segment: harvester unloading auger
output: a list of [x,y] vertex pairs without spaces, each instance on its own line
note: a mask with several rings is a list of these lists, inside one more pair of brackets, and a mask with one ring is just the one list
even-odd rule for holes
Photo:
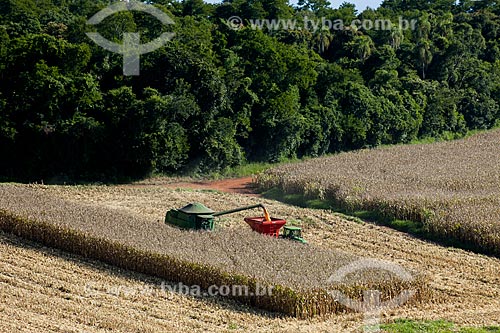
[[[165,219],[165,223],[186,229],[204,230],[213,231],[215,224],[215,217],[256,208],[262,208],[264,213],[264,217],[247,217],[243,220],[256,232],[278,238],[278,237],[297,241],[304,243],[308,243],[301,237],[301,228],[293,226],[286,226],[286,221],[282,219],[270,217],[268,212],[264,205],[259,204],[218,212],[212,210],[200,203],[192,203],[180,209],[173,209],[167,212]],[[280,230],[283,226],[283,233],[280,235]]]

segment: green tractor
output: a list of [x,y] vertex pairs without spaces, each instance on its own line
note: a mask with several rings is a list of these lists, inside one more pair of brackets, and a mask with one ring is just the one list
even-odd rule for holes
[[302,243],[303,244],[307,244],[306,240],[302,238],[301,229],[300,227],[292,226],[286,226],[286,224],[283,228],[283,232],[280,236],[281,238],[286,239],[297,241]]

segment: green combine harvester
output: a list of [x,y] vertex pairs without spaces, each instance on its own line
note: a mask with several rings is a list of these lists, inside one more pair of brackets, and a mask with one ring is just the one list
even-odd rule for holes
[[[248,217],[244,219],[254,231],[277,238],[282,238],[297,241],[303,243],[307,243],[302,237],[301,228],[294,226],[286,226],[286,220],[270,217],[265,207],[261,204],[254,205],[218,212],[212,210],[200,203],[191,203],[180,209],[174,209],[167,211],[165,219],[165,223],[185,229],[203,230],[210,231],[214,230],[215,224],[215,217],[251,209],[258,208],[263,209],[264,217]],[[283,226],[283,233],[280,235],[280,230]]]

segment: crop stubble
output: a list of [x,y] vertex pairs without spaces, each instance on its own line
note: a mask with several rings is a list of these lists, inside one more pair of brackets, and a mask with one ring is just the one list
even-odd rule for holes
[[[113,209],[154,220],[163,218],[166,208],[180,207],[187,202],[200,201],[217,210],[263,202],[273,215],[301,225],[309,242],[319,247],[347,251],[360,257],[386,259],[429,275],[431,289],[436,296],[433,301],[415,305],[408,305],[383,313],[383,322],[396,318],[434,319],[446,319],[462,325],[500,325],[500,260],[460,250],[446,248],[416,239],[389,228],[344,220],[328,211],[304,209],[265,199],[207,191],[174,190],[161,186],[132,187],[128,186],[40,186],[46,193],[75,202]],[[210,297],[208,301],[175,294],[172,302],[163,298],[145,296],[133,299],[100,293],[96,297],[81,298],[78,291],[87,280],[112,286],[125,284],[135,286],[143,282],[125,281],[114,273],[116,269],[108,266],[107,272],[94,272],[95,263],[88,269],[88,263],[78,258],[77,267],[66,259],[66,255],[56,251],[57,257],[42,254],[37,250],[27,249],[19,240],[15,246],[0,239],[1,254],[8,255],[13,263],[5,269],[6,256],[0,258],[1,272],[8,271],[9,281],[3,280],[1,295],[5,301],[4,311],[0,310],[0,322],[10,326],[0,326],[0,331],[13,331],[5,327],[22,327],[30,325],[24,332],[56,332],[58,327],[68,327],[70,322],[85,323],[84,332],[100,332],[112,328],[127,332],[134,331],[211,332],[234,331],[234,327],[254,332],[340,332],[362,325],[362,314],[339,314],[305,321],[288,318],[275,317],[259,311],[255,312],[244,306],[219,297]],[[78,295],[72,301],[61,298],[47,273],[56,278],[69,273],[71,277],[63,287]],[[238,213],[216,221],[229,229],[249,228],[241,219],[252,211]],[[24,294],[24,288],[14,284],[20,278],[38,286],[45,293]],[[82,332],[79,324],[61,331],[68,332]],[[158,286],[161,280],[147,280],[146,285]],[[28,267],[20,272],[19,265]],[[83,320],[76,319],[84,312]],[[30,263],[22,264],[27,259]]]
[[368,271],[351,276],[352,282],[334,286],[326,284],[328,277],[341,267],[358,258],[344,252],[321,249],[292,242],[277,240],[254,233],[247,228],[233,229],[223,229],[212,233],[183,231],[149,219],[123,213],[118,210],[71,202],[49,195],[40,187],[4,185],[0,187],[0,225],[5,231],[55,247],[136,271],[155,275],[171,281],[180,281],[189,285],[201,285],[204,289],[211,285],[248,285],[253,292],[257,283],[274,287],[272,295],[241,297],[237,298],[253,306],[302,318],[346,310],[327,293],[328,288],[340,288],[354,298],[361,297],[363,290],[376,289],[383,291],[383,298],[393,297],[405,289],[414,289],[418,293],[414,300],[421,300],[429,296],[425,278],[417,273],[413,282],[402,281],[389,273]]

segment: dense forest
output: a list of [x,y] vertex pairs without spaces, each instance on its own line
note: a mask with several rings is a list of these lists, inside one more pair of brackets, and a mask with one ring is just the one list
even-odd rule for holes
[[[89,26],[86,20],[113,2],[98,0],[1,0],[0,8],[0,174],[2,178],[30,181],[60,177],[71,179],[120,179],[145,176],[151,173],[204,172],[223,169],[251,161],[277,161],[387,144],[404,143],[427,137],[450,138],[463,136],[469,129],[487,129],[499,124],[500,84],[500,6],[497,1],[411,0],[387,0],[376,10],[359,11],[347,2],[334,9],[327,0],[300,1],[293,6],[284,0],[227,0],[215,5],[198,0],[167,0],[147,1],[174,19],[175,25],[164,25],[148,13],[126,11],[110,16],[96,26]],[[140,32],[143,43],[153,40],[164,32],[175,32],[173,40],[155,51],[141,56],[140,76],[123,76],[123,56],[105,50],[90,40],[85,32],[97,31],[109,40],[121,43],[125,32]],[[404,29],[396,24],[391,29],[377,30],[347,25],[342,29],[257,29],[252,27],[253,19],[336,20],[344,21],[388,19],[397,24],[401,17],[418,22],[413,29]],[[228,19],[233,16],[242,17],[238,30]]]

